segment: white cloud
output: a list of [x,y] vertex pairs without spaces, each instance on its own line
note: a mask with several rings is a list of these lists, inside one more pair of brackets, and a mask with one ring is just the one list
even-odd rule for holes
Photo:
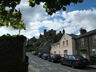
[[[61,12],[57,11],[59,12],[55,13],[51,16],[47,15],[45,11],[42,6],[44,4],[38,5],[40,6],[36,6],[33,8],[29,7],[28,3],[27,1],[29,0],[20,0],[22,1],[20,5],[17,6],[18,9],[19,7],[22,13],[22,16],[26,25],[26,30],[24,31],[25,30],[21,30],[21,34],[22,34],[28,37],[29,38],[33,37],[34,36],[38,37],[40,33],[41,33],[44,34],[41,32],[40,32],[40,28],[43,27],[47,28],[48,30],[53,29],[55,29],[57,32],[63,29],[63,27],[66,31],[66,33],[72,33],[79,34],[79,30],[81,27],[85,28],[89,31],[96,28],[96,19],[95,21],[96,17],[96,9],[84,10],[78,10],[70,12],[64,12],[66,11]],[[18,34],[20,32],[17,30],[15,30],[9,27],[10,28],[2,27],[0,29],[0,35],[6,34],[8,33],[12,35],[14,34]]]
[[9,34],[14,35],[19,33],[19,30],[15,30],[9,27],[8,28],[6,27],[0,27],[0,35],[7,34]]
[[65,22],[68,21],[66,22],[71,21],[70,26],[72,27],[81,28],[82,27],[87,29],[88,31],[96,28],[96,23],[95,25],[96,21],[95,18],[96,20],[96,9],[92,9],[88,10],[82,10],[78,11],[80,10],[70,12],[68,13],[64,13],[66,12],[62,13],[63,17],[65,17],[66,18]]

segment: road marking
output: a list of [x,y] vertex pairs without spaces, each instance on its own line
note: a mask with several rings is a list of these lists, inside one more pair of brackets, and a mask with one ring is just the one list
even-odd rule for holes
[[29,68],[36,72],[40,72],[40,70],[39,69],[34,67],[33,65],[29,65]]

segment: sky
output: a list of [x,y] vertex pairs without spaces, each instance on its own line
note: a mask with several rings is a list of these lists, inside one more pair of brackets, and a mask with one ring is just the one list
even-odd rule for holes
[[[51,16],[46,13],[44,8],[42,7],[43,5],[43,3],[39,4],[41,5],[36,5],[36,6],[32,8],[33,7],[29,7],[29,5],[28,0],[21,0],[20,6],[19,4],[16,8],[21,10],[22,16],[22,20],[23,18],[25,25],[26,23],[26,30],[21,30],[21,35],[23,35],[30,39],[31,38],[34,36],[37,38],[38,38],[40,34],[43,34],[43,30],[46,29],[47,31],[51,29],[52,29],[56,30],[57,34],[60,30],[61,32],[64,28],[65,29],[65,33],[70,34],[74,34],[79,35],[80,28],[83,28],[87,30],[88,31],[90,31],[96,29],[96,0],[84,0],[83,3],[73,4],[72,4],[69,6],[67,6],[67,10],[65,11],[61,11],[63,10],[58,11],[52,15]],[[19,32],[19,30],[14,30],[13,28],[9,27],[0,27],[0,36],[2,36],[4,34],[17,35]]]

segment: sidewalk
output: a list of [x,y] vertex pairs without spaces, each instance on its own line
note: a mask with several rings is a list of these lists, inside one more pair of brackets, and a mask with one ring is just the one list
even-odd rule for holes
[[90,65],[87,67],[96,68],[96,65]]

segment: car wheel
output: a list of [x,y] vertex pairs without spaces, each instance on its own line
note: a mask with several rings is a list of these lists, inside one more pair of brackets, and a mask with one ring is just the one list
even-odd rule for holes
[[61,63],[62,66],[63,64],[63,62],[59,62]]
[[71,67],[74,68],[75,68],[74,63],[75,62],[71,62]]
[[53,58],[51,61],[54,62]]

